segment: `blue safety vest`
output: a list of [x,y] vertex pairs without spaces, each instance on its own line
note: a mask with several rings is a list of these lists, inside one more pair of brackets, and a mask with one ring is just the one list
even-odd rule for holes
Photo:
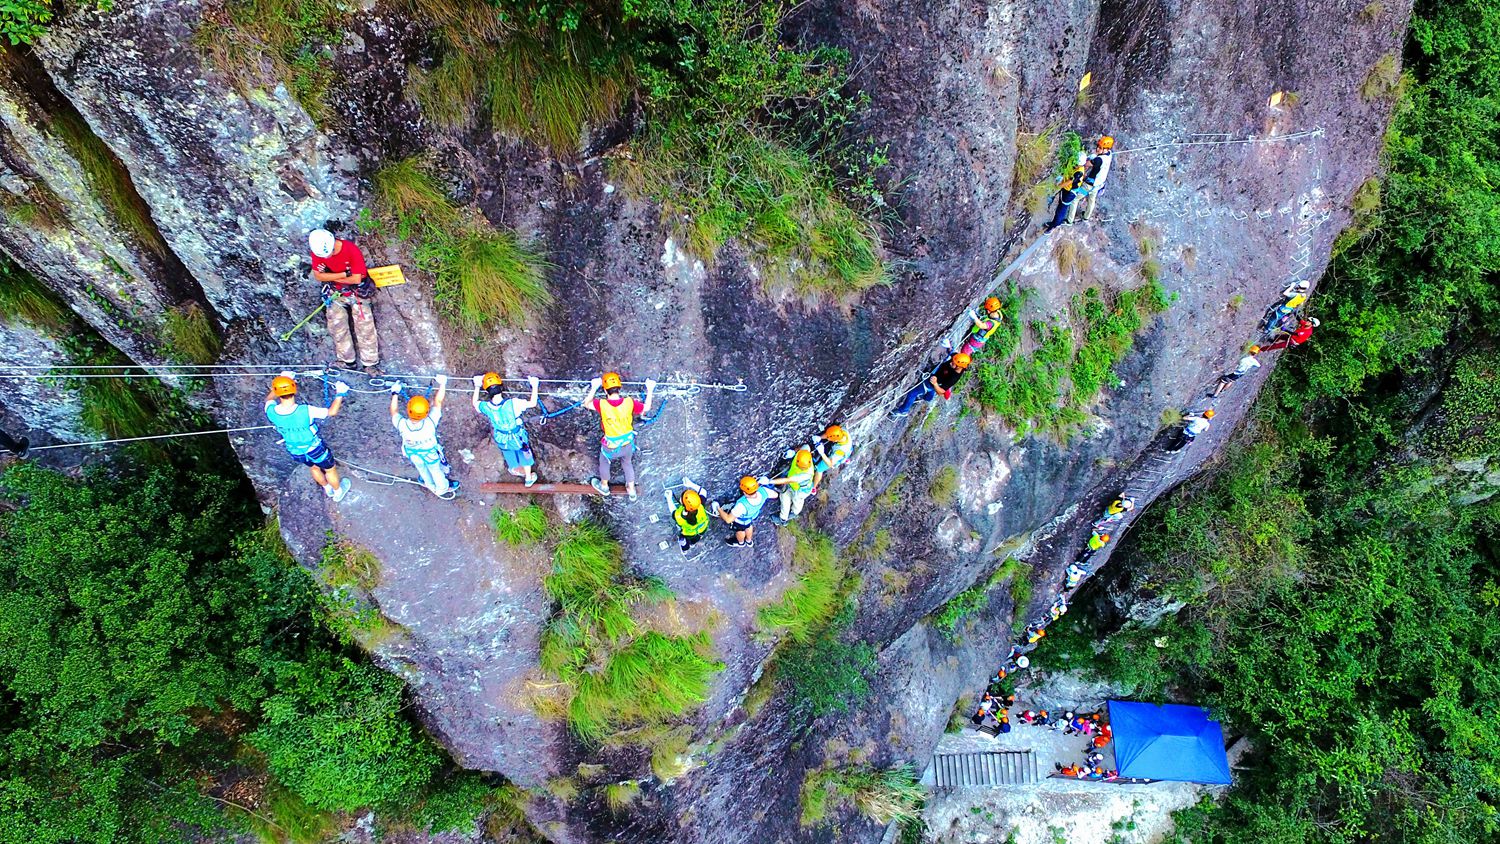
[[758,490],[754,496],[741,495],[738,503],[743,505],[743,515],[739,519],[747,524],[754,521],[760,514],[769,497],[763,490]]
[[275,411],[276,404],[269,404],[264,408],[268,419],[282,437],[287,450],[291,455],[298,456],[306,454],[322,445],[317,426],[311,416],[307,405],[296,404],[293,412],[289,414],[280,414]]
[[514,410],[514,399],[507,399],[497,404],[489,401],[483,402],[479,405],[480,413],[485,416],[492,426],[493,438],[499,448],[513,451],[521,449],[527,442],[526,432]]

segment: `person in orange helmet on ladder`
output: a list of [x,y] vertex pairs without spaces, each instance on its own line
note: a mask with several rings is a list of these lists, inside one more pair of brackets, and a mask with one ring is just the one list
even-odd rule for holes
[[778,494],[756,477],[747,475],[742,477],[739,482],[740,496],[736,503],[726,510],[715,503],[710,504],[711,512],[727,524],[732,525],[735,529],[733,534],[725,538],[725,542],[732,547],[753,547],[754,523],[770,499],[777,498]]
[[840,466],[849,459],[852,449],[852,439],[845,429],[833,423],[825,429],[822,438],[813,438],[811,445],[818,457],[814,465],[813,493],[817,492],[824,476],[827,472]]
[[906,416],[918,401],[930,401],[940,394],[946,399],[952,399],[952,390],[972,362],[971,356],[963,352],[957,352],[941,364],[923,381],[911,389],[897,408],[892,411],[893,416]]
[[970,310],[968,315],[972,322],[970,331],[959,351],[972,356],[979,352],[1003,322],[1002,308],[1000,300],[992,296],[987,298],[983,304],[983,317]]
[[771,480],[772,485],[784,488],[781,493],[780,519],[783,524],[800,515],[813,487],[815,474],[811,450],[805,447],[795,452],[792,463],[785,477]]
[[[656,385],[655,380],[647,380],[644,402],[621,394],[623,383],[619,373],[607,372],[591,381],[591,389],[583,403],[600,414],[603,433],[598,465],[598,476],[588,481],[599,494],[608,496],[611,465],[615,459],[621,460],[628,496],[633,502],[637,497],[632,459],[634,452],[634,418],[650,410]],[[605,398],[594,398],[602,387],[605,393]]]
[[431,401],[421,395],[412,396],[406,403],[404,415],[398,406],[403,385],[398,381],[391,385],[390,415],[393,426],[402,438],[404,453],[415,467],[424,486],[438,497],[450,497],[450,490],[456,493],[459,485],[448,478],[450,469],[437,432],[446,395],[447,376],[441,374],[436,376],[439,391]]
[[474,378],[473,408],[489,421],[492,431],[492,438],[501,453],[509,473],[523,478],[525,487],[533,486],[538,478],[534,469],[535,459],[529,436],[521,420],[523,412],[538,407],[539,380],[535,375],[527,378],[531,391],[529,398],[513,397],[505,398],[503,380],[498,373],[490,372]]
[[706,534],[710,522],[700,493],[696,487],[689,487],[682,492],[680,499],[675,499],[670,489],[664,492],[669,507],[678,530],[678,543],[681,552],[686,555]]
[[294,374],[286,370],[273,379],[265,401],[264,411],[268,419],[282,437],[285,448],[291,457],[308,468],[312,478],[323,490],[327,496],[337,502],[343,500],[351,485],[349,479],[340,477],[334,457],[319,435],[318,422],[338,415],[349,386],[341,381],[335,383],[336,398],[327,409],[296,402],[297,387]]

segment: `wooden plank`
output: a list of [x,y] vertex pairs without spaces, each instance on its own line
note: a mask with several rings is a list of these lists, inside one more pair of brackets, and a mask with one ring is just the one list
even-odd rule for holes
[[[511,482],[485,483],[480,484],[480,491],[487,493],[514,494],[577,494],[598,496],[600,494],[588,483],[553,483],[539,482],[528,488],[522,481]],[[627,494],[625,484],[610,484],[611,495],[623,496]]]

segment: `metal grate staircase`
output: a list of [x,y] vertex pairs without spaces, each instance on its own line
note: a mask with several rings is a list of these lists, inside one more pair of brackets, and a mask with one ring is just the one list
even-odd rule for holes
[[932,765],[935,789],[950,790],[962,787],[988,787],[1031,784],[1039,782],[1038,761],[1032,750],[1019,750],[934,755]]

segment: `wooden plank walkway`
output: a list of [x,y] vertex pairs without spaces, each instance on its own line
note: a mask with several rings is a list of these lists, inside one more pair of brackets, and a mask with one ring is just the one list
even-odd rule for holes
[[[569,483],[565,482],[553,483],[539,482],[530,487],[526,487],[523,482],[509,482],[483,483],[479,487],[481,492],[503,494],[541,494],[552,495],[563,494],[600,495],[593,487],[586,483]],[[625,484],[610,484],[611,495],[622,496],[627,494]]]
[[962,787],[989,787],[1034,784],[1040,780],[1036,755],[1029,749],[1018,751],[999,751],[934,755],[932,762],[935,789],[950,790]]

